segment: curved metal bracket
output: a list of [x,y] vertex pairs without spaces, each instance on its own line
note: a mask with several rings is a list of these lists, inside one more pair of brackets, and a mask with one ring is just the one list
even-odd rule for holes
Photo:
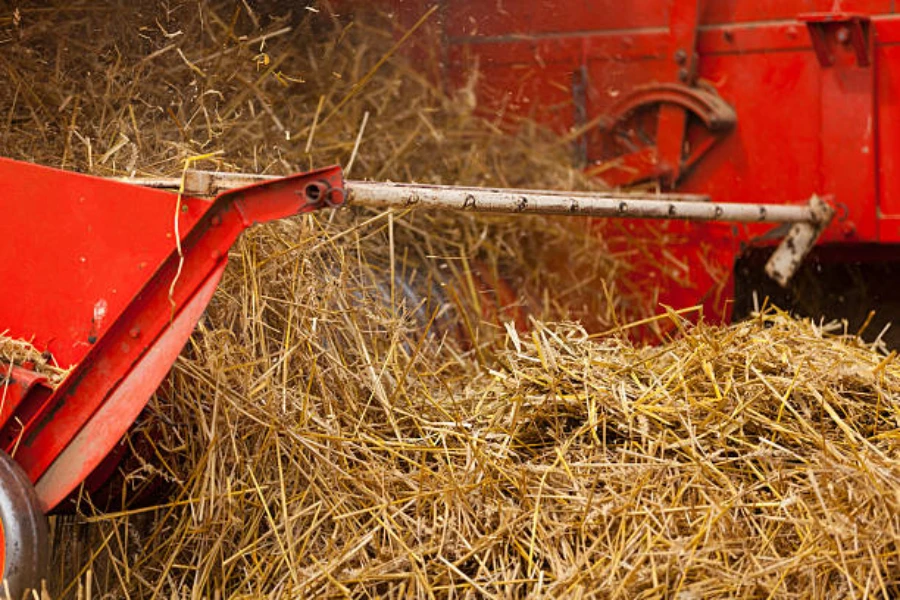
[[[613,106],[607,116],[598,123],[598,129],[608,135],[613,134],[615,130],[641,109],[659,107],[659,115],[655,140],[651,144],[608,159],[588,169],[588,173],[598,175],[610,185],[625,187],[639,182],[657,178],[665,185],[673,185],[737,123],[737,116],[731,105],[721,98],[712,86],[705,85],[691,86],[675,83],[655,83],[635,88]],[[705,128],[706,134],[694,140],[688,154],[684,154],[687,119],[692,114]]]
[[601,129],[609,130],[641,108],[663,104],[675,105],[698,117],[707,129],[713,132],[729,131],[736,123],[737,117],[735,110],[712,88],[707,86],[692,87],[680,84],[661,84],[657,83],[638,87],[633,90],[613,106],[606,120],[600,124]]

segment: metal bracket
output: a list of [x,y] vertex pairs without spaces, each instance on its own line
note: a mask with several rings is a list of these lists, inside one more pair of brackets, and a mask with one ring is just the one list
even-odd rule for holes
[[822,67],[831,67],[835,65],[836,61],[835,49],[842,45],[852,47],[856,57],[857,66],[868,67],[872,65],[872,50],[873,38],[871,30],[871,19],[867,15],[848,13],[806,13],[798,16],[798,20],[805,23],[809,31],[814,50]]
[[[629,131],[628,123],[630,118],[644,109],[657,107],[661,110],[674,110],[685,116],[685,123],[688,116],[696,117],[705,129],[702,136],[695,142],[687,156],[683,154],[685,132],[683,127],[676,131],[658,128],[655,143],[605,160],[587,170],[588,174],[598,176],[611,186],[624,187],[656,177],[668,177],[673,184],[698,161],[733,128],[738,119],[735,110],[710,86],[691,86],[674,83],[656,83],[635,88],[613,106],[605,118],[598,120],[598,128],[608,138],[614,137],[616,131],[624,126]],[[664,137],[674,134],[680,141],[678,146],[682,153],[674,163],[663,156],[662,147],[666,145]]]
[[707,86],[690,86],[679,84],[660,84],[656,83],[637,87],[630,92],[612,108],[604,121],[599,126],[601,130],[608,130],[637,110],[643,107],[666,104],[676,106],[688,113],[697,116],[708,130],[715,132],[727,131],[735,125],[737,116],[732,106],[719,96],[715,89]]
[[770,258],[765,268],[766,273],[782,287],[786,287],[813,247],[822,233],[829,225],[835,213],[835,209],[827,202],[814,194],[809,204],[813,217],[812,221],[795,223],[787,235]]

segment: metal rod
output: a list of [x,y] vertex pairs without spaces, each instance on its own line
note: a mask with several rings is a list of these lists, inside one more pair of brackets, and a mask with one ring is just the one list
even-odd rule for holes
[[[543,190],[518,190],[487,188],[347,181],[348,204],[379,208],[426,208],[478,212],[541,214],[648,219],[668,219],[702,221],[789,223],[818,223],[821,214],[807,205],[712,203],[707,196],[687,194],[646,194],[611,192],[578,192]],[[249,174],[188,171],[185,178],[185,192],[194,195],[209,195],[279,177]],[[178,189],[182,182],[177,178],[153,179],[123,179],[118,180],[151,187]]]
[[[279,179],[280,176],[225,172],[217,172],[197,170],[187,170],[184,180],[185,193],[198,196],[213,196],[219,193],[265,181]],[[662,193],[639,194],[632,192],[584,192],[549,190],[488,188],[463,186],[446,186],[455,190],[477,192],[504,192],[592,198],[600,196],[628,200],[647,198],[682,202],[686,201],[709,202],[709,196],[700,194]],[[180,189],[182,178],[114,178],[115,181],[140,185],[146,187],[175,190]],[[345,182],[348,189],[369,183],[353,180]],[[410,185],[410,187],[443,187],[411,184],[384,184],[388,185]]]
[[512,190],[502,190],[385,183],[347,182],[348,203],[379,208],[385,207],[416,208],[424,207],[479,212],[554,214],[606,217],[708,221],[788,223],[816,222],[816,215],[808,205],[714,203],[670,198],[665,195],[630,195],[597,193],[589,194],[555,193]]

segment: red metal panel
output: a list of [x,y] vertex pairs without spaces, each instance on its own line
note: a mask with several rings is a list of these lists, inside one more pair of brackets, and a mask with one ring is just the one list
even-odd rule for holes
[[[111,182],[0,158],[0,197],[3,201],[0,222],[0,262],[5,292],[0,296],[0,330],[15,338],[31,340],[41,351],[49,349],[62,367],[77,363],[122,312],[174,246],[175,197],[170,193]],[[209,203],[188,199],[178,217],[182,233],[188,232]]]
[[[596,221],[597,233],[604,238],[612,253],[626,259],[628,271],[616,280],[621,287],[617,292],[625,303],[623,309],[629,318],[637,319],[658,313],[661,305],[677,308],[701,306],[704,317],[713,321],[726,320],[730,315],[733,282],[731,278],[732,266],[745,236],[740,233],[741,228],[726,224],[708,223],[630,221],[613,219]],[[659,326],[639,332],[640,338],[648,342],[660,342]],[[669,323],[661,328],[664,333],[673,326]]]
[[[879,17],[873,17],[873,23],[875,24],[877,32],[876,41],[876,48],[896,44],[900,44],[900,16],[883,16]],[[882,63],[881,70],[891,63]]]
[[[583,34],[591,32],[618,31],[617,35],[628,35],[624,30],[636,30],[652,28],[664,29],[668,27],[671,0],[633,0],[626,2],[615,0],[581,0],[566,2],[550,0],[500,0],[496,2],[484,2],[480,0],[443,0],[443,10],[446,30],[452,41],[469,37],[506,37],[519,35],[538,36],[550,34]],[[836,10],[876,15],[894,13],[892,0],[750,0],[706,0],[700,19],[701,26],[737,24],[746,30],[765,22],[780,21],[793,21],[798,14]]]
[[667,37],[664,32],[637,32],[624,35],[598,34],[533,39],[492,41],[488,43],[467,43],[452,44],[448,51],[451,70],[470,68],[476,66],[516,65],[527,66],[555,63],[578,64],[586,58],[641,61],[646,59],[663,57],[667,50]]
[[900,243],[900,135],[896,135],[900,128],[900,77],[893,65],[900,64],[900,18],[883,17],[874,21],[877,33],[874,59],[877,119],[874,128],[876,155],[879,223],[878,224],[878,240],[885,243]]
[[857,67],[852,49],[844,48],[839,56],[837,65],[822,69],[820,98],[822,119],[820,141],[822,147],[818,193],[832,195],[838,207],[847,206],[847,214],[842,216],[839,235],[850,241],[873,241],[877,239],[877,218],[876,211],[877,197],[875,157],[875,111],[874,67]]
[[713,54],[744,54],[752,52],[770,53],[791,50],[805,50],[811,48],[811,41],[804,25],[793,20],[768,24],[757,24],[750,26],[735,24],[703,28],[698,35],[698,53],[702,56]]
[[773,54],[728,55],[703,58],[700,76],[714,83],[723,97],[733,105],[738,116],[736,129],[705,157],[685,181],[685,190],[702,189],[720,201],[734,201],[754,198],[758,201],[775,202],[802,201],[816,191],[817,173],[814,167],[820,159],[819,67],[812,52],[788,52]]
[[[88,477],[112,450],[132,425],[170,369],[212,297],[224,271],[225,263],[223,262],[211,275],[172,323],[152,345],[90,420],[35,484],[36,490],[45,512],[51,510]],[[28,461],[26,457],[20,456],[16,459]]]
[[877,143],[879,159],[878,181],[880,188],[880,212],[882,216],[879,234],[881,240],[887,242],[900,242],[900,133],[900,70],[889,68],[889,65],[900,65],[900,45],[879,48],[876,54],[876,64],[878,68],[878,83],[879,133]]
[[573,114],[571,94],[571,70],[563,67],[549,66],[542,68],[532,68],[513,71],[505,68],[485,68],[482,74],[491,82],[480,87],[477,92],[481,114],[489,118],[517,115],[530,118],[562,132],[573,126]]
[[[475,54],[490,62],[509,64],[533,62],[547,56],[578,55],[594,58],[638,59],[665,55],[668,32],[665,28],[617,31],[613,30],[583,31],[571,32],[567,35],[535,35],[520,39],[510,36],[482,40],[462,39],[450,39],[449,53],[460,63],[459,47],[477,47]],[[801,13],[793,13],[792,18],[782,21],[747,24],[732,22],[701,27],[698,33],[697,50],[700,55],[728,53],[769,52],[788,50],[801,50],[811,48],[810,38],[803,24],[793,18]],[[900,20],[887,16],[877,19],[879,45],[900,43]]]
[[894,9],[892,0],[728,0],[708,0],[702,19],[703,24],[746,23],[779,20],[792,20],[800,13],[838,10],[846,12],[858,12],[870,14],[892,13]]
[[466,85],[472,69],[477,67],[478,83],[475,91],[480,112],[488,118],[516,115],[532,118],[559,131],[567,131],[573,125],[572,88],[572,74],[580,65],[584,47],[581,39],[543,40],[539,42],[513,42],[497,44],[452,46],[448,53],[450,69],[448,75],[451,87],[458,88]]
[[[171,335],[184,336],[184,327],[174,327],[185,307],[197,308],[192,300],[209,285],[210,277],[222,271],[230,247],[242,231],[253,224],[310,211],[326,205],[341,205],[344,200],[340,168],[330,168],[235,190],[219,196],[213,203],[187,200],[188,211],[202,211],[176,251],[174,237],[168,237],[168,252],[160,263],[147,266],[141,284],[118,315],[93,313],[96,338],[75,368],[45,402],[23,402],[16,419],[0,430],[0,443],[6,452],[16,448],[15,457],[32,481],[37,480],[92,418],[103,405],[120,385],[134,383],[129,395],[128,407],[144,403],[151,392],[145,386],[158,375],[162,358],[174,358]],[[136,238],[162,234],[168,229],[145,232],[139,230],[154,223],[128,222],[129,216],[114,209],[127,185],[12,162],[3,166],[16,167],[23,172],[34,171],[43,176],[21,179],[9,186],[10,196],[0,195],[4,215],[14,215],[6,240],[9,246],[31,243],[26,212],[13,205],[15,201],[29,198],[34,189],[47,193],[35,205],[38,213],[55,222],[61,249],[53,254],[60,259],[70,258],[64,249],[71,247],[82,251],[80,236],[92,236],[91,256],[103,264],[103,258],[129,254],[129,241],[116,234],[100,234],[79,210],[88,204],[99,208],[90,212],[100,226],[110,217],[98,209],[105,205],[125,220]],[[107,426],[90,437],[102,448],[109,448],[119,440],[122,430]],[[31,273],[15,291],[29,292],[28,283],[57,275],[51,267],[43,273]],[[53,308],[60,298],[35,296],[31,304]],[[17,274],[18,264],[0,263],[4,280]],[[14,294],[2,296],[14,309],[22,306],[21,298]],[[44,187],[47,179],[57,182],[62,188],[56,196]],[[174,195],[168,194],[169,217],[175,218]],[[133,370],[140,363],[153,366],[147,373]],[[111,319],[110,325],[101,328],[95,321]],[[120,288],[115,277],[104,283]],[[127,271],[117,276],[127,279],[133,276]],[[77,224],[68,230],[63,224],[70,221]],[[143,214],[138,206],[133,214]],[[21,313],[29,317],[27,306]]]
[[[450,44],[448,51],[450,71],[486,65],[531,65],[552,62],[576,63],[582,60],[614,60],[628,62],[630,70],[644,71],[644,60],[664,57],[668,49],[668,37],[665,30],[622,32],[588,33],[562,37],[542,37],[518,40],[504,39],[481,43],[461,42]],[[767,25],[714,27],[700,30],[697,41],[698,52],[702,57],[711,54],[744,54],[754,52],[772,53],[776,51],[812,49],[810,39],[802,23],[792,21]],[[887,31],[896,31],[896,41],[900,42],[900,23]]]
[[480,0],[444,0],[443,5],[446,31],[451,38],[477,36],[507,36],[519,34],[535,34],[569,32],[580,32],[615,29],[636,29],[652,27],[665,28],[668,16],[665,0],[576,0],[565,2],[554,0],[494,0],[487,2]]

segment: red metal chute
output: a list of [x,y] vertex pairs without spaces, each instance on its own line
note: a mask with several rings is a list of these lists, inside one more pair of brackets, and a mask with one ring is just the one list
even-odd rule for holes
[[254,224],[344,202],[341,169],[331,168],[229,191],[211,201],[0,159],[0,237],[0,275],[5,285],[0,300],[0,330],[8,336],[29,341],[72,372],[52,391],[39,379],[22,377],[21,368],[11,372],[13,382],[28,381],[28,387],[13,387],[9,404],[1,413],[0,445],[16,459],[35,486],[45,511],[54,507],[96,467],[122,437],[170,368],[212,296],[226,264],[228,250],[243,230]]

